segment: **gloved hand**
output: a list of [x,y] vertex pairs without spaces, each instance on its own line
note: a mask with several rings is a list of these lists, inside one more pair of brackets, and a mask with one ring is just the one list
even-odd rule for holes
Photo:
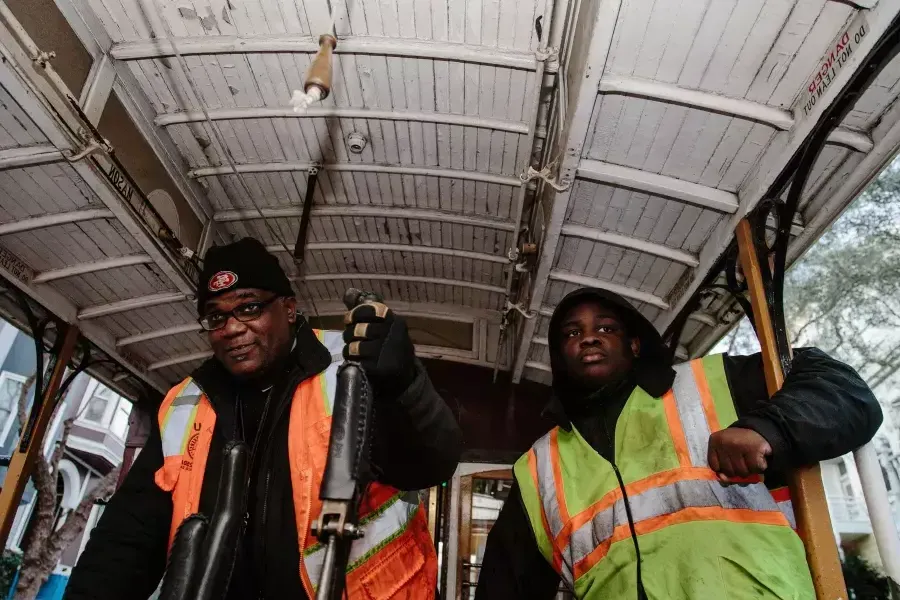
[[405,320],[394,313],[385,305],[380,303],[360,304],[345,315],[345,328],[343,336],[345,343],[343,358],[359,362],[365,371],[377,395],[395,397],[404,392],[414,381],[416,374],[414,349]]
[[753,476],[762,474],[768,467],[767,458],[771,456],[772,450],[771,446],[765,438],[757,432],[751,429],[736,427],[730,427],[713,433],[710,437],[708,449],[708,461],[710,468],[718,474],[719,479],[723,484],[736,483],[750,483],[748,479],[759,480]]

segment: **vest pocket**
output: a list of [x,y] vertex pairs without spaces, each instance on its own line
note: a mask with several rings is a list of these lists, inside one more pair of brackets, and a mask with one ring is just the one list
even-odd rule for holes
[[180,455],[166,458],[162,467],[155,472],[154,481],[159,488],[166,492],[172,492],[178,480],[181,470],[182,457]]
[[776,599],[781,600],[798,600],[799,596],[794,593],[794,588],[786,581],[780,581],[777,577],[770,573],[761,574],[766,580],[737,561],[725,556],[718,556],[718,565],[720,574],[729,599],[740,600]]
[[[405,588],[409,591],[420,587],[414,580],[421,579],[425,561],[423,553],[416,540],[407,532],[373,557],[369,561],[365,566],[366,573],[361,575],[360,582],[366,596],[367,600],[387,600],[393,598],[397,592]],[[404,598],[411,597],[404,594]]]

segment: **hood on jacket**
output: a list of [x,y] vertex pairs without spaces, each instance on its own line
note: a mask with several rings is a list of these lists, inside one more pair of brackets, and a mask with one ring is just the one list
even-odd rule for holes
[[572,308],[585,302],[597,302],[613,310],[622,321],[629,336],[639,338],[641,345],[640,356],[635,360],[633,370],[628,379],[655,397],[660,397],[671,388],[675,374],[672,368],[672,355],[658,331],[631,303],[621,296],[606,290],[595,288],[583,288],[574,291],[565,296],[554,311],[549,324],[548,339],[552,373],[554,395],[564,411],[569,412],[565,406],[574,401],[573,394],[579,394],[572,385],[561,350],[562,320]]

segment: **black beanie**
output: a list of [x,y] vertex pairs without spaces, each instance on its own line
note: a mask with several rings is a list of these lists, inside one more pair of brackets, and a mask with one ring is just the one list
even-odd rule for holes
[[217,295],[237,289],[253,288],[272,292],[280,296],[294,297],[294,291],[289,280],[276,257],[267,251],[264,245],[254,238],[246,237],[236,242],[223,246],[215,246],[209,249],[206,255],[198,286],[197,297],[198,313],[202,314],[206,302]]

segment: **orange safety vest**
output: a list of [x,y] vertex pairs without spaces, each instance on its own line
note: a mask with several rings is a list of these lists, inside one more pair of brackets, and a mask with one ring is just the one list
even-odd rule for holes
[[[365,536],[353,542],[347,568],[346,590],[349,597],[382,600],[405,598],[432,599],[436,590],[437,556],[428,529],[424,510],[415,492],[405,494],[387,485],[371,483],[361,503],[360,522]],[[302,382],[294,392],[290,413],[288,450],[300,555],[300,575],[308,597],[314,598],[322,569],[325,551],[311,531],[311,525],[319,516],[322,506],[318,493],[328,454],[332,409],[342,342],[341,333],[316,331],[317,338],[332,351],[332,364],[323,372]],[[156,472],[155,481],[161,489],[172,493],[173,511],[169,542],[170,549],[178,528],[187,517],[198,512],[203,480],[217,415],[207,397],[193,379],[189,378],[170,390],[160,408],[158,416],[165,464]]]

